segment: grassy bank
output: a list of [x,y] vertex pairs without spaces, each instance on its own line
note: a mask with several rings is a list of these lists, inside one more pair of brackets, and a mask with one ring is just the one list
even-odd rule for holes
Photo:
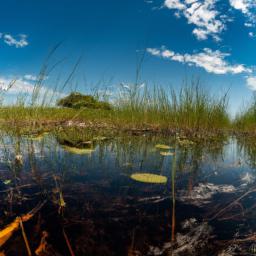
[[113,107],[109,110],[84,108],[79,109],[63,108],[45,105],[33,105],[29,107],[25,105],[3,106],[0,109],[0,123],[4,126],[20,129],[26,129],[31,130],[40,129],[47,126],[56,126],[64,124],[75,125],[81,125],[85,127],[98,128],[105,128],[123,130],[143,130],[148,129],[154,131],[166,131],[173,132],[178,131],[206,133],[207,132],[214,132],[230,128],[230,121],[227,109],[228,104],[226,94],[218,97],[211,94],[198,85],[193,84],[176,91],[172,89],[166,90],[159,87],[155,87],[150,90],[146,87],[141,88],[137,86],[123,88],[109,101]]
[[237,115],[233,123],[233,126],[236,131],[247,133],[256,133],[256,97],[255,94],[250,104],[243,110]]

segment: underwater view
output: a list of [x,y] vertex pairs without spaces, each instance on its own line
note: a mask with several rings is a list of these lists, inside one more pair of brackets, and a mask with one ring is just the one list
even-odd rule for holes
[[[1,211],[1,225],[8,225],[0,234],[0,243],[6,255],[26,255],[28,249],[37,255],[208,255],[254,255],[256,246],[254,230],[256,226],[255,217],[256,175],[255,170],[256,164],[255,149],[256,141],[233,137],[213,138],[209,140],[198,139],[190,140],[178,134],[168,137],[145,134],[138,136],[128,134],[106,137],[90,131],[83,132],[92,139],[83,142],[83,147],[79,148],[69,145],[66,134],[52,132],[27,136],[15,136],[2,132],[1,137],[1,180],[0,189]],[[18,229],[15,224],[22,221],[22,229]]]

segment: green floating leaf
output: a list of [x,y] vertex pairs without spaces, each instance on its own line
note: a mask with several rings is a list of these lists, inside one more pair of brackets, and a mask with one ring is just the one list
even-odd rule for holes
[[172,156],[176,153],[172,152],[168,152],[162,151],[161,150],[160,155],[165,156]]
[[92,149],[79,148],[67,146],[63,146],[64,150],[73,154],[81,154],[79,155],[86,154],[90,154],[94,152],[96,150]]
[[158,144],[154,146],[159,149],[167,150],[171,149],[171,147],[167,145],[162,144]]
[[3,181],[4,184],[7,185],[11,183],[11,180],[7,180]]
[[165,184],[167,181],[167,177],[160,175],[153,174],[149,173],[135,173],[131,175],[131,179],[133,179],[133,180],[145,183],[161,184]]

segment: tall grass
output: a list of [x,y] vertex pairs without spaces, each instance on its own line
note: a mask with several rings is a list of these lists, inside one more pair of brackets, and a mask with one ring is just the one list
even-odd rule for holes
[[230,121],[227,109],[228,104],[227,93],[219,97],[212,95],[208,92],[197,82],[192,82],[192,83],[183,87],[179,90],[172,89],[166,90],[160,87],[156,86],[151,90],[146,86],[143,87],[137,86],[124,87],[119,96],[116,103],[117,105],[115,112],[117,119],[122,119],[139,126],[150,124],[156,127],[171,129],[178,129],[198,131],[209,130],[217,130],[229,127]]
[[233,123],[234,127],[237,131],[250,132],[254,132],[255,134],[256,128],[256,96],[254,93],[252,100],[250,104],[246,107],[239,113],[236,116]]
[[[218,97],[211,94],[200,85],[199,82],[193,82],[189,85],[183,87],[179,90],[171,89],[165,89],[156,85],[151,89],[145,85],[123,85],[114,95],[109,101],[113,106],[113,110],[95,110],[86,108],[78,110],[63,108],[59,108],[55,106],[46,104],[45,95],[45,91],[43,97],[40,96],[41,81],[35,85],[35,94],[32,94],[32,105],[23,104],[12,106],[2,106],[0,109],[0,119],[5,122],[11,121],[12,125],[16,126],[23,125],[30,123],[34,123],[34,128],[48,123],[55,123],[69,121],[76,121],[88,123],[97,126],[102,124],[106,127],[111,127],[121,129],[141,129],[170,130],[175,131],[180,130],[196,132],[215,131],[228,128],[230,124],[230,120],[227,111],[227,105],[228,103],[227,94]],[[43,104],[36,104],[41,97]],[[97,98],[101,97],[99,93],[96,93]]]

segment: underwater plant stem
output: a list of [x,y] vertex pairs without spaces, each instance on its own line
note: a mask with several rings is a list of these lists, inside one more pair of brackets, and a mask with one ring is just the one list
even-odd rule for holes
[[174,242],[175,240],[175,233],[176,221],[175,208],[176,204],[175,197],[175,184],[176,168],[176,155],[175,153],[173,158],[172,165],[172,228],[171,241]]
[[19,221],[22,232],[22,235],[26,246],[27,252],[29,256],[32,256],[31,250],[29,244],[25,231],[22,220],[23,219],[19,218]]
[[71,256],[75,256],[74,252],[70,243],[67,235],[63,227],[63,235],[65,239],[67,245]]

